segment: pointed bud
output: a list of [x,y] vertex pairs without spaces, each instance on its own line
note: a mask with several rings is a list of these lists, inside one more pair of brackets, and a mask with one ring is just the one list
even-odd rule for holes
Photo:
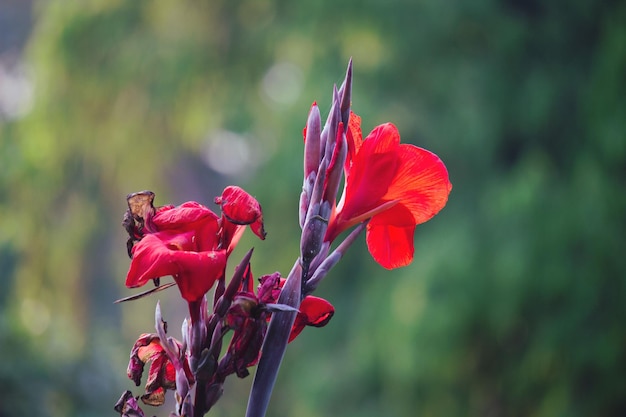
[[341,105],[339,93],[335,84],[333,91],[333,103],[327,119],[325,129],[328,128],[325,140],[326,140],[324,155],[324,159],[331,160],[334,151],[338,126],[341,121]]
[[352,57],[349,62],[344,81],[341,86],[339,91],[339,95],[341,100],[340,113],[341,111],[341,120],[346,127],[349,121],[351,104],[352,82]]

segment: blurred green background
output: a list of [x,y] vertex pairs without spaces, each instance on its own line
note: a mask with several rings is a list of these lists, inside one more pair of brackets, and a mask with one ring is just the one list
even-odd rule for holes
[[[325,329],[309,329],[288,349],[268,415],[308,417],[501,416],[626,416],[626,2],[584,0],[541,2],[537,0],[477,1],[287,1],[283,0],[145,1],[103,0],[26,2],[2,0],[0,23],[18,39],[0,57],[0,248],[0,416],[108,416],[123,389],[135,388],[125,375],[129,349],[139,333],[152,331],[154,306],[158,297],[175,334],[186,308],[174,290],[132,303],[114,305],[111,301],[133,293],[122,286],[128,264],[121,221],[127,193],[147,189],[157,192],[157,205],[197,200],[210,206],[226,184],[238,184],[257,197],[264,208],[268,240],[259,242],[248,233],[232,260],[254,245],[253,270],[258,274],[289,270],[298,253],[297,203],[301,185],[302,130],[311,101],[317,100],[325,118],[334,84],[341,82],[349,57],[354,59],[353,109],[363,117],[364,133],[385,120],[397,124],[404,141],[431,149],[446,162],[454,187],[447,208],[416,232],[416,259],[411,266],[388,273],[372,261],[361,239],[317,291],[336,305],[336,316]],[[230,380],[213,416],[243,416],[251,378]],[[170,410],[145,407],[147,415],[167,416]]]

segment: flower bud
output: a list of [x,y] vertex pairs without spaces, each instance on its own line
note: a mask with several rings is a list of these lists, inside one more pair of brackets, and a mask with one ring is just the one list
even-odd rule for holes
[[336,135],[339,123],[341,122],[341,104],[338,90],[336,86],[334,86],[333,93],[333,102],[326,123],[324,130],[326,134],[325,139],[326,144],[325,145],[323,158],[330,161],[334,152],[336,140]]
[[306,271],[311,262],[320,251],[321,247],[328,225],[328,219],[323,217],[318,214],[318,215],[309,216],[303,228],[301,240],[301,259]]
[[321,119],[319,109],[315,101],[311,107],[306,126],[303,133],[305,142],[304,153],[304,178],[308,178],[311,172],[317,172],[320,161],[320,158]]

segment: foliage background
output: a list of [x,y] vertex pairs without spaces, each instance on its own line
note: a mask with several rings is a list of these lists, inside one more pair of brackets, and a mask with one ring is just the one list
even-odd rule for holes
[[[447,207],[432,221],[417,229],[415,263],[401,270],[386,272],[372,261],[361,241],[318,290],[336,305],[337,314],[326,329],[307,331],[289,348],[269,411],[272,416],[626,416],[626,287],[626,77],[626,3],[615,1],[540,2],[535,0],[421,1],[330,1],[298,2],[279,0],[149,1],[49,1],[32,3],[32,30],[22,53],[34,88],[32,108],[21,117],[0,116],[0,415],[106,416],[122,391],[133,386],[124,376],[128,351],[138,333],[152,330],[154,298],[116,306],[111,302],[130,293],[122,286],[128,262],[120,223],[127,193],[144,189],[155,190],[159,204],[197,200],[209,204],[229,182],[243,186],[263,203],[269,240],[258,242],[248,236],[239,247],[256,246],[252,265],[257,274],[289,270],[298,249],[297,200],[301,183],[301,130],[313,99],[327,112],[333,84],[341,81],[349,56],[355,61],[353,109],[363,117],[365,131],[387,120],[398,125],[404,140],[433,150],[446,162],[454,187]],[[242,416],[250,379],[230,381],[213,416]],[[177,323],[185,312],[174,291],[160,295],[169,322]],[[18,3],[3,0],[5,12]],[[166,409],[146,411],[166,417]]]

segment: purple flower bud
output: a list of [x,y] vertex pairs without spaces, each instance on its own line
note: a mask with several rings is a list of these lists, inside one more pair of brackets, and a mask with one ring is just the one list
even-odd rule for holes
[[304,151],[304,177],[308,179],[310,172],[317,172],[320,161],[320,146],[321,124],[321,119],[319,109],[316,103],[314,102],[311,107],[308,118],[306,127],[304,133],[305,146]]
[[326,134],[325,139],[326,145],[325,143],[323,159],[330,161],[334,152],[337,131],[339,124],[341,121],[341,105],[339,93],[335,84],[333,91],[333,102],[326,123],[324,130]]
[[301,239],[301,259],[306,271],[311,262],[319,252],[328,226],[328,218],[324,218],[318,214],[313,216],[309,216],[303,228]]
[[[316,202],[312,202],[307,214],[307,218],[305,222],[301,236],[301,242],[300,246],[301,252],[301,258],[306,266],[317,254],[323,241],[327,227],[328,220],[332,209],[328,204]],[[316,184],[316,189],[315,196],[318,196],[317,189],[323,190]],[[320,193],[319,198],[322,198]]]

